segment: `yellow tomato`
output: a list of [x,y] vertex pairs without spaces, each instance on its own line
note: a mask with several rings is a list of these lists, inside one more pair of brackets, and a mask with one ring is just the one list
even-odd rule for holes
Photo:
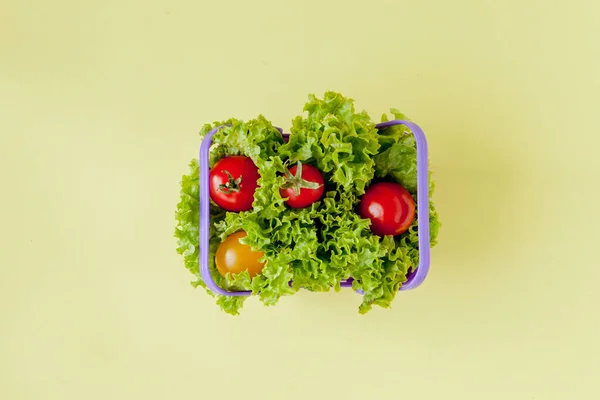
[[258,261],[263,257],[264,252],[253,251],[250,246],[240,243],[239,239],[247,236],[246,231],[238,231],[225,239],[219,246],[217,250],[215,259],[217,269],[222,276],[226,276],[226,273],[237,274],[247,270],[252,278],[260,273],[266,263]]

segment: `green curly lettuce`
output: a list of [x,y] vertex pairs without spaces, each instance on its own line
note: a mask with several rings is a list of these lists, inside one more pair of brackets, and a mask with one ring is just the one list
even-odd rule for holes
[[379,148],[377,131],[374,124],[366,112],[355,113],[353,100],[334,92],[327,92],[322,100],[311,95],[304,108],[308,115],[305,117],[299,116],[293,120],[289,142],[281,147],[279,151],[282,158],[288,158],[294,161],[300,161],[315,164],[325,176],[326,180],[336,184],[338,190],[355,193],[361,196],[374,175],[374,157]]
[[[357,270],[353,271],[354,283],[353,287],[365,291],[364,298],[358,310],[362,313],[366,313],[375,305],[388,308],[398,291],[407,278],[408,273],[418,267],[419,261],[418,218],[416,218],[406,232],[396,237],[387,236],[381,239],[382,254],[380,258],[382,264],[376,268],[362,266]],[[415,138],[407,127],[403,125],[398,125],[379,130],[380,152],[374,157],[375,163],[375,180],[398,182],[409,191],[416,203],[417,197],[417,154]],[[439,216],[431,199],[434,189],[434,183],[429,172],[429,196],[430,241],[433,248],[437,243],[437,238],[440,227]],[[406,116],[395,109],[390,109],[394,119],[409,120]],[[388,116],[384,114],[380,122],[389,121]]]
[[[369,220],[361,218],[356,211],[361,196],[371,183],[380,180],[390,180],[403,184],[416,199],[416,143],[406,127],[392,127],[379,131],[365,112],[356,112],[352,100],[334,92],[327,92],[321,100],[312,95],[304,108],[306,115],[294,118],[289,141],[285,144],[280,133],[262,116],[247,122],[231,119],[202,127],[201,137],[216,126],[229,125],[213,135],[213,145],[210,152],[210,166],[226,155],[242,154],[251,158],[258,167],[260,176],[251,210],[238,213],[226,212],[211,203],[210,262],[211,275],[218,285],[229,290],[249,290],[266,305],[274,305],[284,296],[293,294],[302,288],[317,292],[339,290],[342,280],[353,278],[353,288],[364,293],[358,312],[366,313],[375,305],[388,308],[410,271],[418,266],[418,221],[414,221],[408,231],[397,237],[381,237],[371,234]],[[190,174],[182,176],[181,195],[176,211],[178,252],[183,255],[185,265],[197,278],[191,285],[206,287],[198,271],[198,164],[195,160],[190,163]],[[322,199],[303,209],[293,209],[286,206],[278,190],[284,184],[284,163],[289,161],[310,164],[320,169],[326,181],[326,190]],[[247,272],[223,277],[216,270],[214,255],[222,239],[242,229],[248,234],[242,241],[255,250],[264,252],[265,266],[260,274],[251,279]],[[231,314],[238,314],[246,298],[215,295],[222,310]],[[430,202],[431,236],[434,245],[439,228],[439,220],[432,202]],[[395,118],[406,119],[404,115],[392,109]],[[434,191],[430,178],[430,194]]]

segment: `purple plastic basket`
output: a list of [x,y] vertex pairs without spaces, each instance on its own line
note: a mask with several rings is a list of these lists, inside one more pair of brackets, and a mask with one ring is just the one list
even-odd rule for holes
[[[430,260],[429,198],[428,174],[428,150],[425,134],[419,126],[413,122],[401,120],[394,120],[377,124],[376,128],[380,130],[397,125],[404,125],[410,129],[415,138],[417,151],[417,207],[419,250],[419,264],[417,268],[409,273],[406,282],[401,286],[400,291],[413,289],[419,286],[425,279],[429,272]],[[209,152],[213,135],[224,126],[215,128],[206,134],[201,144],[199,154],[199,261],[199,269],[203,280],[209,289],[218,294],[229,296],[249,296],[252,291],[228,291],[218,286],[211,275],[209,265],[210,198],[209,191]],[[340,283],[340,287],[352,287],[352,277]],[[290,135],[283,133],[281,129],[277,128],[286,140]]]

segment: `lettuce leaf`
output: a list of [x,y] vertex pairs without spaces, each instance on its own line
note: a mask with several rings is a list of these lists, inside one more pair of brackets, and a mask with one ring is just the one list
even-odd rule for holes
[[279,148],[279,153],[282,158],[289,158],[293,162],[300,161],[314,164],[324,173],[326,181],[336,184],[338,190],[362,194],[374,175],[373,167],[374,163],[373,157],[377,152],[379,147],[377,131],[374,124],[366,112],[356,113],[353,100],[334,92],[327,92],[322,100],[311,95],[304,109],[309,114],[305,117],[299,116],[293,120],[289,142]]

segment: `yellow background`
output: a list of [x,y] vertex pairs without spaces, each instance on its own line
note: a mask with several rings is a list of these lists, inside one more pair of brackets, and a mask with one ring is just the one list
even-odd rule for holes
[[[598,257],[600,142],[600,3],[594,0],[423,1],[202,1],[181,0],[33,1],[2,0],[0,12],[0,399],[203,399],[216,398],[283,399],[600,399],[600,264]],[[434,249],[431,274],[421,288],[398,296],[391,310],[376,309],[365,317],[357,314],[360,297],[350,291],[325,294],[300,293],[269,309],[250,299],[240,317],[225,316],[202,290],[195,290],[175,248],[173,212],[179,195],[179,180],[199,147],[197,132],[203,123],[232,116],[247,119],[261,113],[286,129],[311,92],[320,95],[328,89],[341,91],[377,118],[390,107],[400,108],[422,126],[428,136],[437,189],[434,198],[443,220],[439,246]]]

